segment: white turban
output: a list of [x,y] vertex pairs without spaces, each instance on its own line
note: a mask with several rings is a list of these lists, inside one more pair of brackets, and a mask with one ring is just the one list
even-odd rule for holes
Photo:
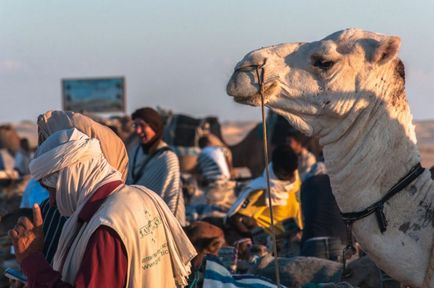
[[[65,216],[71,216],[77,208],[84,204],[93,192],[98,188],[104,184],[116,180],[121,180],[121,174],[108,164],[103,155],[98,140],[90,138],[75,128],[58,131],[54,133],[43,142],[36,152],[34,160],[31,161],[29,167],[32,177],[38,180],[45,178],[49,181],[42,182],[57,182],[55,187],[56,189],[56,203],[60,213]],[[57,181],[53,180],[52,174],[58,173]]]
[[79,113],[75,113],[70,111],[48,111],[45,113],[40,115],[37,120],[40,144],[42,143],[51,135],[57,131],[67,129],[75,128],[86,135],[91,138],[99,139],[102,152],[108,163],[123,175],[123,180],[125,181],[127,175],[128,159],[127,152],[124,144],[120,138],[110,129]]
[[70,243],[74,239],[78,226],[78,216],[81,210],[93,193],[100,187],[107,183],[122,179],[122,175],[107,162],[102,153],[98,139],[92,139],[78,130],[74,128],[55,132],[44,141],[37,150],[35,158],[31,161],[29,166],[32,177],[39,180],[51,175],[58,175],[56,181],[52,179],[47,182],[56,182],[56,203],[60,213],[65,216],[69,216],[63,228],[59,241],[58,248],[54,257],[53,264],[54,268],[59,271],[64,259],[68,252]]

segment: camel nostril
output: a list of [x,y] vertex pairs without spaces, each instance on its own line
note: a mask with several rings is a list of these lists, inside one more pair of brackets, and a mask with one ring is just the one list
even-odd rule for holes
[[239,64],[234,68],[235,72],[249,72],[257,70],[263,68],[267,61],[267,58],[264,58],[263,62],[260,64],[244,63],[246,64]]
[[260,66],[258,65],[240,65],[242,66],[236,67],[234,71],[237,72],[247,72],[254,71]]

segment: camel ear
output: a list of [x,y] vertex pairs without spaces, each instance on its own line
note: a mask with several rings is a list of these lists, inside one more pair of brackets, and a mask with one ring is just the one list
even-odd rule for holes
[[375,49],[374,53],[372,57],[372,62],[382,64],[386,63],[390,60],[396,57],[398,54],[400,46],[400,38],[396,36],[392,36],[388,37],[384,38],[386,39],[380,41]]

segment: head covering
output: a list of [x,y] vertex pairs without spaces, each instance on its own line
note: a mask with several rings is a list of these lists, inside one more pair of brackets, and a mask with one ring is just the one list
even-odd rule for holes
[[273,150],[272,154],[273,172],[276,177],[281,180],[288,180],[294,177],[295,172],[298,167],[298,158],[294,151],[292,150],[290,146],[286,145],[279,145]]
[[98,139],[92,139],[78,130],[74,128],[55,132],[41,144],[35,154],[35,158],[30,162],[29,167],[32,177],[38,180],[40,180],[53,175],[57,175],[57,181],[49,181],[56,183],[56,202],[60,213],[65,216],[69,216],[73,214],[82,203],[83,205],[93,192],[102,185],[108,182],[121,179],[121,174],[110,165],[108,163],[102,153]]
[[122,175],[122,180],[125,181],[127,176],[128,162],[128,158],[125,146],[121,139],[109,128],[104,126],[81,114],[68,111],[49,111],[40,115],[37,120],[39,136],[39,144],[43,143],[50,135],[57,131],[71,128],[75,128],[89,137],[98,139],[100,143],[102,152],[110,165],[119,171]]
[[69,216],[62,230],[57,250],[53,262],[54,268],[58,270],[62,265],[64,257],[67,255],[71,241],[74,239],[76,230],[78,229],[78,216],[82,208],[95,191],[104,184],[121,179],[121,174],[110,165],[105,158],[101,150],[99,141],[96,139],[92,139],[78,130],[74,128],[73,129],[61,130],[54,133],[45,140],[40,146],[36,152],[35,157],[30,163],[29,167],[32,177],[39,180],[50,175],[57,175],[56,188],[56,203],[61,215]]
[[[68,142],[71,136],[71,130],[61,130],[54,133],[55,137],[50,137],[39,146],[34,156],[35,159],[50,150],[55,148]],[[57,186],[58,174],[60,174],[56,171],[48,175],[43,176],[34,179],[38,180],[42,180],[45,185],[49,187],[56,188]]]
[[196,249],[196,250],[200,252],[208,247],[214,240],[219,238],[224,240],[224,235],[223,230],[218,227],[207,222],[201,221],[196,221],[190,225],[185,228],[184,229],[189,239]]
[[148,142],[146,144],[142,143],[141,145],[144,153],[148,154],[149,152],[154,150],[159,144],[163,136],[164,128],[164,124],[162,119],[159,113],[153,109],[148,107],[144,107],[146,108],[141,108],[135,111],[132,115],[132,120],[140,119],[146,122],[152,129],[156,133],[154,137]]
[[[268,166],[270,182],[270,194],[272,206],[282,206],[286,205],[289,197],[288,192],[296,186],[299,185],[300,179],[297,170],[295,173],[294,181],[292,182],[288,180],[281,180],[275,175],[272,161]],[[244,202],[252,192],[259,190],[267,189],[267,181],[266,172],[264,168],[263,174],[259,177],[254,179],[245,187],[227,213],[227,217],[234,215],[242,206]]]
[[164,126],[164,124],[159,113],[153,109],[149,107],[144,107],[146,108],[141,108],[136,110],[132,115],[132,119],[134,120],[136,119],[140,119],[144,121],[158,134],[158,132],[163,130]]

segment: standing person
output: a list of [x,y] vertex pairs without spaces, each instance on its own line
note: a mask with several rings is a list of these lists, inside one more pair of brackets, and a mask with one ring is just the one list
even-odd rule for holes
[[[95,138],[99,140],[103,154],[111,166],[121,173],[124,183],[127,177],[128,159],[126,149],[121,139],[109,128],[96,122],[88,117],[81,114],[68,111],[47,111],[46,113],[39,115],[37,122],[38,128],[38,144],[43,143],[49,136],[58,131],[70,128],[76,128],[81,132],[91,138]],[[44,255],[49,263],[52,263],[53,258],[56,251],[58,242],[62,228],[67,218],[61,215],[55,206],[55,202],[50,203],[49,198],[41,203],[41,210],[44,222],[43,228],[44,236]]]
[[182,226],[185,226],[185,209],[180,176],[180,166],[178,157],[162,139],[164,128],[164,124],[159,113],[151,108],[147,107],[136,110],[132,115],[135,133],[139,138],[139,143],[134,147],[130,156],[129,172],[127,182],[130,185],[142,185],[150,189],[155,192],[165,201],[169,208],[176,217]]
[[294,133],[288,136],[289,144],[293,151],[297,154],[298,160],[298,170],[300,174],[301,179],[303,182],[310,171],[312,167],[316,162],[315,156],[304,146],[303,141],[303,134],[299,133]]
[[215,205],[227,211],[236,199],[234,191],[235,187],[235,182],[231,181],[230,165],[229,160],[225,153],[224,147],[213,145],[207,136],[204,136],[199,139],[199,146],[202,150],[198,157],[198,170],[200,174],[200,183],[204,190],[208,205]]
[[27,138],[24,138],[20,139],[20,149],[16,152],[15,157],[15,169],[19,172],[20,176],[28,175],[29,173],[28,165],[32,156],[32,150],[30,146],[29,140]]
[[31,175],[42,183],[50,191],[50,198],[54,199],[61,214],[69,217],[64,226],[54,258],[53,270],[41,254],[43,244],[41,211],[38,205],[34,206],[34,222],[22,217],[9,234],[13,242],[17,259],[28,278],[28,287],[166,287],[185,286],[190,272],[190,261],[196,254],[193,247],[178,222],[162,200],[150,190],[140,186],[129,187],[123,183],[121,174],[110,165],[104,157],[98,140],[90,138],[76,129],[68,129],[55,132],[39,146],[35,158],[30,164]]
[[301,243],[302,248],[301,252],[302,256],[313,256],[332,260],[336,260],[341,256],[342,250],[346,241],[346,228],[335,199],[333,195],[328,175],[322,174],[313,176],[305,181],[302,185],[301,192],[301,205],[303,213],[304,227]]

